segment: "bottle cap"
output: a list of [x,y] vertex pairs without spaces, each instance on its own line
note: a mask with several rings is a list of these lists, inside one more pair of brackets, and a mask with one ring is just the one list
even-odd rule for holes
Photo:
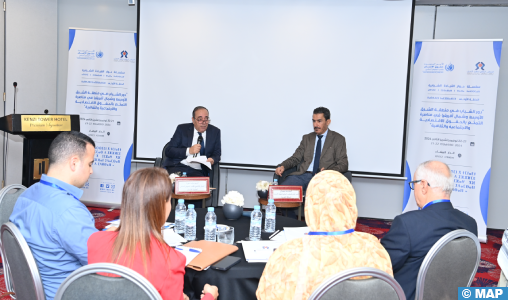
[[278,179],[274,179],[274,182],[278,182]]
[[214,212],[214,207],[209,207],[207,208],[208,212]]
[[186,172],[183,172],[183,175],[186,175]]
[[188,207],[190,209],[194,209],[194,204],[189,204]]
[[274,203],[274,199],[270,199],[269,198],[268,203]]
[[183,199],[178,199],[178,203],[180,204],[184,203],[185,200]]
[[254,210],[260,210],[260,206],[259,205],[255,205],[254,208]]

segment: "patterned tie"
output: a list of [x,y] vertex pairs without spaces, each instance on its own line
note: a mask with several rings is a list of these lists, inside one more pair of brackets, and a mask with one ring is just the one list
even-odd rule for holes
[[202,133],[200,132],[198,132],[198,134],[201,138],[200,143],[201,147],[200,151],[200,155],[203,156],[205,155],[205,147],[204,138],[202,137]]
[[321,153],[321,146],[322,144],[321,139],[323,136],[324,135],[319,135],[317,136],[319,139],[316,146],[315,153],[313,169],[313,175],[314,175],[319,172],[319,165]]

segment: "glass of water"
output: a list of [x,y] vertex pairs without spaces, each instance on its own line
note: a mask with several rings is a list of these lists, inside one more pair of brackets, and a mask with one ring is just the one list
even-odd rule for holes
[[232,245],[234,242],[234,227],[229,226],[226,228],[218,228],[217,235],[217,240],[218,242]]

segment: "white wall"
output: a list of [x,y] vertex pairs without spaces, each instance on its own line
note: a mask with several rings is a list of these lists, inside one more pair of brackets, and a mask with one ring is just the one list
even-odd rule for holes
[[[67,71],[68,27],[126,30],[136,30],[136,7],[127,5],[126,0],[57,0],[8,0],[8,19],[17,15],[9,10],[9,6],[19,14],[12,26],[7,19],[7,27],[18,28],[14,37],[8,28],[7,61],[7,92],[12,86],[12,81],[18,81],[20,88],[20,112],[40,112],[46,108],[53,112],[64,113]],[[504,7],[439,7],[437,17],[436,38],[504,38],[508,41],[508,8]],[[508,158],[505,154],[508,146],[508,136],[504,133],[508,128],[508,121],[504,118],[508,113],[508,104],[506,100],[508,93],[508,55],[505,44],[502,62],[498,97],[491,180],[488,228],[507,228],[508,218],[504,217],[504,212],[508,210],[508,202],[503,200],[505,194],[502,189],[507,179],[502,170],[508,168]],[[401,212],[404,182],[396,180],[355,178],[353,182],[357,195],[360,216],[387,219],[391,219]],[[257,200],[255,189],[255,183],[260,180],[271,180],[273,172],[224,169],[221,172],[221,196],[227,191],[236,190],[244,194],[248,206],[253,206]],[[432,39],[435,6],[418,6],[415,12],[414,39]],[[12,146],[10,157],[8,183],[21,183],[21,152],[19,146],[14,151]],[[133,163],[132,171],[145,167],[151,164]],[[7,99],[12,102],[12,91]],[[12,106],[8,106],[8,112],[12,112]]]

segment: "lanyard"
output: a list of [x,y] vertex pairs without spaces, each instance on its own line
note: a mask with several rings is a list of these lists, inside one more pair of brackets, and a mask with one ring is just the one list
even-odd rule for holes
[[445,199],[441,199],[439,200],[435,200],[428,203],[422,208],[422,210],[431,205],[438,203],[451,202],[450,200]]
[[356,230],[353,229],[349,229],[349,230],[342,231],[326,232],[314,232],[312,231],[307,234],[309,235],[317,235],[334,236],[338,236],[347,234],[352,233]]
[[66,192],[77,200],[79,201],[79,199],[78,198],[67,191],[59,186],[53,183],[48,182],[43,180],[38,181],[43,184],[57,189]]

